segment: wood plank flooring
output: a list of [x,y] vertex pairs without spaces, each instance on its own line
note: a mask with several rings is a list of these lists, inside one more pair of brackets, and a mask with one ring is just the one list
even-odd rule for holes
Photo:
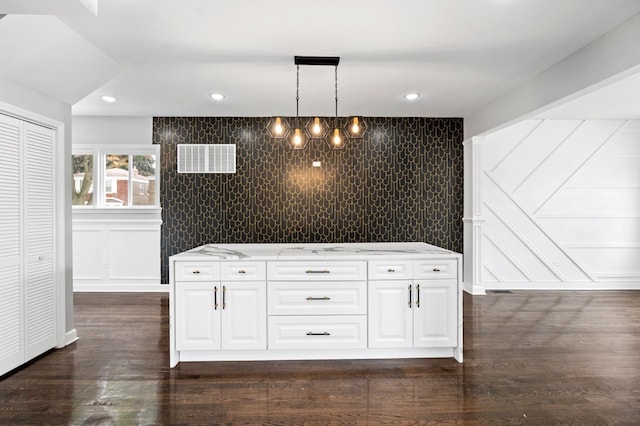
[[80,340],[64,349],[54,351],[0,379],[0,425],[45,424],[66,425],[241,424],[574,424],[583,425],[640,424],[640,292],[518,292],[471,297],[464,295],[465,363],[459,364],[452,359],[403,360],[199,363],[182,363],[175,369],[168,369],[168,296],[160,294],[75,294],[75,320]]

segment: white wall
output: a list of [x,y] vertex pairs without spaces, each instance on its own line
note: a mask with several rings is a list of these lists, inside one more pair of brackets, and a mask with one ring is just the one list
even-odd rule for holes
[[[161,210],[152,208],[119,210],[109,209],[88,209],[82,208],[73,210],[73,239],[74,291],[122,292],[167,291],[167,286],[160,285],[160,242]],[[117,146],[152,145],[152,117],[105,117],[73,116],[73,144],[77,145],[102,147],[112,145]]]
[[635,48],[640,37],[640,15],[636,15],[628,21],[546,70],[500,97],[465,117],[465,139],[469,139],[534,116],[537,113],[583,95],[627,76],[634,74],[640,70],[640,49]]
[[133,144],[152,145],[152,117],[126,117],[116,116],[112,117],[98,116],[74,116],[73,121],[72,140],[74,145],[80,144],[91,145]]
[[[4,78],[0,77],[0,104],[6,104],[11,106],[12,113],[17,108],[54,120],[63,124],[64,130],[64,143],[57,146],[58,152],[55,160],[66,170],[71,170],[71,106],[63,102],[54,99]],[[57,225],[57,231],[59,235],[58,247],[63,247],[56,255],[61,257],[64,264],[64,270],[60,272],[59,278],[65,282],[65,331],[69,334],[74,334],[73,319],[72,251],[71,244],[71,194],[67,192],[67,196],[59,197],[59,203]],[[59,185],[63,188],[69,188],[71,184],[71,174],[63,173],[64,178],[60,179]]]
[[[465,281],[469,292],[480,293],[485,289],[598,289],[640,288],[640,121],[592,120],[527,120],[484,137],[465,143],[466,159],[470,164],[466,195],[465,232],[467,236]],[[480,231],[474,234],[473,226]],[[472,206],[477,206],[475,215]]]

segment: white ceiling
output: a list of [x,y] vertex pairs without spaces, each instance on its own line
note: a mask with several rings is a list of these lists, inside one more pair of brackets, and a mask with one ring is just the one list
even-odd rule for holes
[[[640,0],[326,0],[319,2],[296,0],[179,0],[104,0],[99,2],[97,16],[87,13],[50,17],[44,31],[33,25],[29,35],[19,28],[41,17],[30,15],[10,15],[0,20],[0,75],[73,103],[73,115],[220,116],[246,116],[295,115],[295,55],[341,56],[338,74],[340,115],[359,114],[369,116],[463,116],[467,115],[573,53],[640,12]],[[300,67],[300,115],[334,115],[334,76],[332,67]],[[61,53],[65,59],[45,68],[24,61],[22,46],[33,49],[38,40],[48,48],[39,50]],[[402,95],[416,91],[422,95],[416,102],[406,102]],[[214,91],[227,96],[222,102],[214,102],[207,97]],[[108,104],[99,99],[105,93],[119,98],[117,103]],[[61,40],[58,33],[72,30],[77,39]]]

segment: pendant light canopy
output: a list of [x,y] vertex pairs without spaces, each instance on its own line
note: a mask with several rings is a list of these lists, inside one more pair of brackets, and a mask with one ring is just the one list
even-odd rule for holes
[[[343,149],[347,139],[353,139],[362,138],[366,130],[366,125],[362,117],[358,116],[350,117],[348,122],[342,125],[342,121],[338,114],[338,65],[341,57],[307,56],[295,56],[294,61],[296,68],[296,116],[289,124],[284,117],[273,117],[268,124],[268,130],[272,139],[286,139],[291,149],[304,149],[308,140],[326,140],[329,146],[334,149]],[[333,66],[335,78],[335,117],[327,121],[321,117],[308,118],[304,124],[299,116],[299,71],[300,65],[321,66]]]

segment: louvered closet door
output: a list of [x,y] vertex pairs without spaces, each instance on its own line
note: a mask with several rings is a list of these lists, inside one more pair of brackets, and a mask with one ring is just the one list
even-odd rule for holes
[[20,194],[20,142],[22,121],[9,117],[0,114],[0,375],[23,363],[24,357],[21,340],[21,274],[20,263],[20,207],[21,203]]
[[26,266],[25,271],[25,320],[26,358],[30,359],[55,346],[54,274],[54,185],[55,181],[54,168],[54,142],[55,134],[53,130],[25,122],[24,129],[26,152],[24,159],[25,179],[24,195],[25,243]]

